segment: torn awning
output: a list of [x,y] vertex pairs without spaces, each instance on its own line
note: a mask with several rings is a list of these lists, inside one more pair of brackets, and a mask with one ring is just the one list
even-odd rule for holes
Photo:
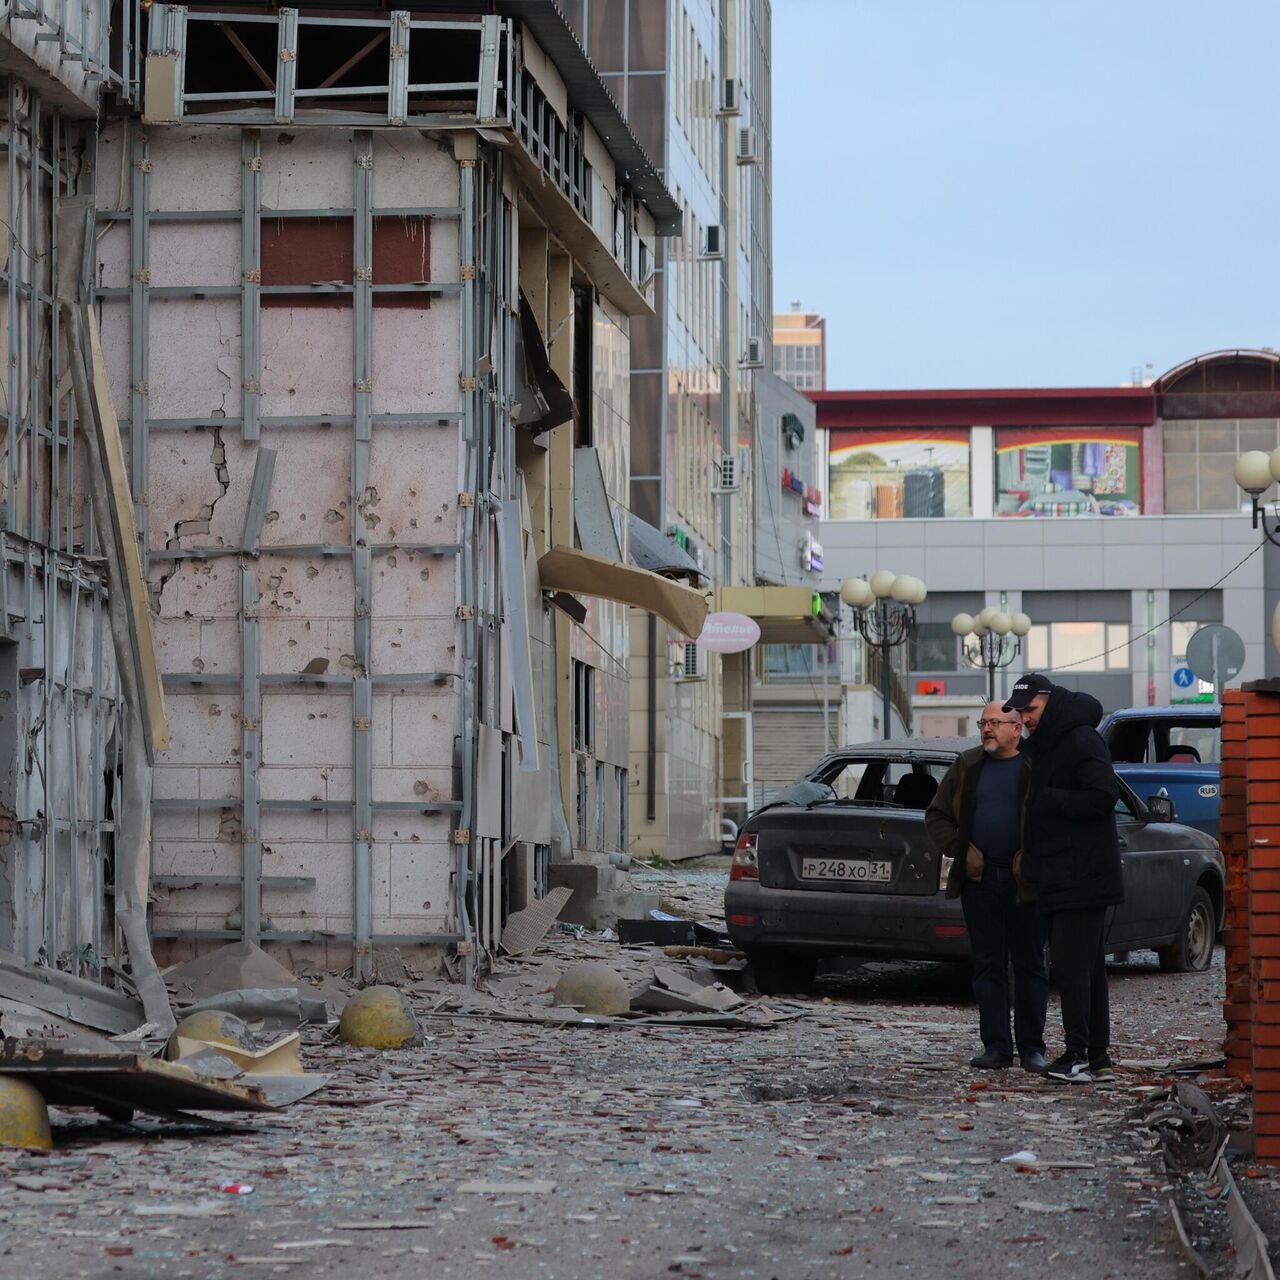
[[755,587],[724,587],[718,592],[717,609],[742,614],[753,619],[761,627],[760,643],[789,644],[825,644],[830,642],[834,633],[832,616],[818,593],[807,587],[759,586]]
[[693,641],[700,634],[708,611],[707,601],[699,591],[641,568],[624,565],[575,549],[560,546],[543,555],[538,562],[541,585],[544,590],[559,590],[616,601],[644,609],[661,617]]
[[633,513],[629,513],[628,528],[629,557],[632,563],[640,568],[672,578],[681,577],[693,582],[704,576],[696,561],[670,537]]

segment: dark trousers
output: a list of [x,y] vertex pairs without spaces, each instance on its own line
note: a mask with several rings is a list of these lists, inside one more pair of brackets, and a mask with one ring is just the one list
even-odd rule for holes
[[1077,1058],[1098,1061],[1108,1052],[1110,1041],[1109,998],[1105,963],[1106,907],[1054,912],[1049,925],[1053,978],[1060,995],[1065,1048]]
[[[1016,883],[1010,867],[986,865],[981,881],[966,881],[961,890],[961,902],[973,954],[975,998],[978,1006],[980,1035],[985,1048],[1011,1058],[1015,1041],[1019,1056],[1044,1051],[1044,1032],[1049,986],[1044,954],[1044,931],[1034,904],[1018,903]],[[1010,1036],[1008,969],[1011,961],[1013,969],[1014,1038]]]

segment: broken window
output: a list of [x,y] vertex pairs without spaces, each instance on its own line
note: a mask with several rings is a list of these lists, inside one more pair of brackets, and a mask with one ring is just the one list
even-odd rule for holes
[[[354,239],[352,218],[263,217],[261,236],[261,261],[262,303],[264,307],[349,306],[354,280]],[[431,293],[419,290],[398,291],[395,286],[430,283],[431,220],[424,216],[383,215],[373,217],[372,264],[373,306],[429,308]]]
[[574,751],[590,754],[594,751],[595,707],[595,669],[577,660],[572,661],[572,742]]

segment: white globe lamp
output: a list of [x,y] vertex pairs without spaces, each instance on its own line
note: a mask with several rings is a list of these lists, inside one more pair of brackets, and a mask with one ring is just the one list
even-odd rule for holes
[[868,582],[863,578],[846,579],[842,584],[840,590],[841,599],[848,605],[854,608],[863,608],[874,598],[874,594]]
[[951,620],[951,629],[955,635],[964,637],[973,633],[976,624],[973,616],[966,613],[958,613]]
[[1024,637],[1029,634],[1032,624],[1032,619],[1026,613],[1020,612],[1016,612],[1012,615],[1011,624],[1011,630],[1014,635],[1020,637]]
[[1265,452],[1255,450],[1243,453],[1235,460],[1234,473],[1237,485],[1247,493],[1256,496],[1265,491],[1271,484],[1275,478],[1278,450],[1269,456]]
[[893,572],[886,570],[880,570],[873,574],[870,580],[870,587],[874,595],[880,599],[889,598],[892,594],[896,576]]

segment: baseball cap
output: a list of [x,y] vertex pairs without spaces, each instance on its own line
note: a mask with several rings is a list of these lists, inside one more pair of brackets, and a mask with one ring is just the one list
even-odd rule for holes
[[1020,678],[1014,685],[1008,700],[1002,708],[1006,712],[1013,710],[1023,711],[1037,694],[1050,694],[1054,687],[1051,681],[1042,674],[1030,673]]

